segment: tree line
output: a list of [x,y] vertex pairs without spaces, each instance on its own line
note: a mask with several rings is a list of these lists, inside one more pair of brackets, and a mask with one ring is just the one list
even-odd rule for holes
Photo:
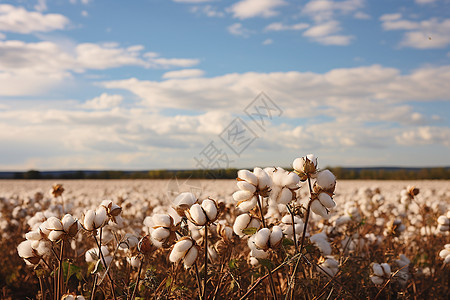
[[[225,169],[219,169],[205,170],[201,169],[187,170],[167,170],[167,169],[143,171],[126,171],[114,170],[92,171],[73,171],[55,172],[32,170],[25,172],[17,172],[2,176],[3,179],[168,179],[176,177],[182,179],[236,179],[238,169],[234,168],[229,168]],[[450,180],[450,167],[416,168],[356,168],[334,167],[326,167],[335,174],[338,179],[353,179],[376,180],[434,180],[438,179],[445,180]]]

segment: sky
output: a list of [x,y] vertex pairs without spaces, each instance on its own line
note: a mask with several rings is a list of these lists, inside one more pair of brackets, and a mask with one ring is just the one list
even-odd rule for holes
[[0,1],[0,171],[43,170],[114,169],[127,170],[289,166],[295,158],[312,153],[319,157],[319,166],[363,167],[368,166],[426,167],[450,166],[450,0],[301,0],[248,0],[232,1],[210,0],[26,0]]

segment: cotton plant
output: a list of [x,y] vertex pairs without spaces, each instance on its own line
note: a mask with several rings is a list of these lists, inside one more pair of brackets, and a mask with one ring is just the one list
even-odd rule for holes
[[443,264],[445,265],[449,265],[450,263],[450,244],[446,244],[443,249],[439,252],[439,257],[443,259]]
[[373,275],[370,276],[371,281],[376,285],[380,285],[382,284],[391,277],[391,268],[389,264],[385,263],[380,263],[382,264],[377,263],[373,263],[372,266]]
[[327,255],[322,260],[322,262],[319,261],[317,268],[318,271],[323,274],[332,277],[336,276],[336,275],[339,270],[339,263],[333,256]]
[[442,233],[450,232],[450,211],[448,211],[446,215],[442,215],[438,217],[437,221],[438,225],[437,229]]

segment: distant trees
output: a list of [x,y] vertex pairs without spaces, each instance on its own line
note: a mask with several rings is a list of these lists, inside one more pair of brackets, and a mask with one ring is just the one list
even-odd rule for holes
[[[2,178],[13,179],[112,179],[168,179],[176,177],[182,179],[235,179],[237,174],[238,169],[234,168],[229,168],[225,169],[214,169],[208,170],[204,169],[184,170],[170,170],[164,169],[145,171],[120,171],[114,170],[92,171],[73,171],[49,172],[34,170],[30,170],[26,172],[17,172],[13,173],[8,177],[2,176]],[[450,180],[450,167],[420,168],[354,168],[332,167],[325,167],[335,174],[338,179],[355,179],[378,180],[432,180],[439,179]]]

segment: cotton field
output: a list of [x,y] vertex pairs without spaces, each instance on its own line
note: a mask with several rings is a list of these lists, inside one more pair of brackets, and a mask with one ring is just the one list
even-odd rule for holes
[[0,229],[1,251],[5,255],[0,264],[0,282],[4,299],[171,299],[445,299],[450,292],[448,283],[450,266],[450,181],[346,181],[337,179],[327,170],[320,169],[320,163],[312,154],[293,161],[293,172],[273,167],[239,171],[236,175],[237,180],[134,180],[0,181]]

